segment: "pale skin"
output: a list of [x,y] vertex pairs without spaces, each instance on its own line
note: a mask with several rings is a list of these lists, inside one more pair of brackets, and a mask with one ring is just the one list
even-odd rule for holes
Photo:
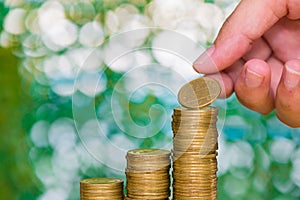
[[213,46],[210,48],[195,61],[193,67],[198,72],[214,77],[219,80],[222,86],[221,97],[229,97],[234,91],[240,102],[247,107],[262,114],[266,114],[275,109],[278,118],[284,123],[291,127],[300,127],[300,0],[242,0],[236,9],[229,17],[223,25]]

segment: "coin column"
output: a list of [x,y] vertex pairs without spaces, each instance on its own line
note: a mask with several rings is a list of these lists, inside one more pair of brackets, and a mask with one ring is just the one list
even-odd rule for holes
[[128,151],[126,158],[127,158],[126,179],[126,183],[127,194],[125,199],[145,200],[149,200],[153,199],[158,200],[167,200],[170,195],[170,167],[171,163],[170,156],[170,151],[157,149],[137,149]]
[[83,200],[93,200],[97,199],[108,200],[123,200],[123,181],[122,179],[112,178],[88,178],[90,179],[85,179],[81,181],[80,182],[80,199]]
[[208,106],[200,109],[188,109],[181,107],[175,108],[172,118],[172,127],[174,135],[173,140],[173,150],[172,154],[173,164],[173,199],[176,200],[182,199],[186,200],[191,199],[209,199],[213,200],[217,199],[217,178],[216,174],[217,170],[217,162],[216,158],[217,154],[217,140],[218,134],[216,126],[218,108]]

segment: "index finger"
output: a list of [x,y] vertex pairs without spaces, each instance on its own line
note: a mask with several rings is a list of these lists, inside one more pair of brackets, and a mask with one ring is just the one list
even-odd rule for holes
[[287,2],[284,0],[280,1],[268,0],[242,0],[234,11],[224,23],[213,46],[211,47],[195,61],[193,66],[196,71],[206,74],[218,72],[226,68],[231,65],[243,56],[251,47],[253,42],[259,38],[281,18],[287,14]]

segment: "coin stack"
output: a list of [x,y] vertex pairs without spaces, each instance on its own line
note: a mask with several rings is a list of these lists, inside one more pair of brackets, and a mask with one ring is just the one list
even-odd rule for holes
[[216,175],[217,167],[217,162],[216,158],[217,154],[217,140],[218,134],[216,124],[218,110],[213,107],[206,107],[202,109],[196,110],[179,107],[174,109],[172,127],[174,135],[173,142],[173,200],[180,199],[216,199],[216,195],[217,189],[216,190],[217,179]]
[[170,159],[170,151],[166,150],[156,149],[137,149],[128,151],[126,158],[127,159],[126,176],[126,184],[127,194],[125,198],[129,200],[132,199],[139,200],[137,199],[149,200],[153,199],[158,200],[165,200],[169,198],[170,194],[170,174],[169,174],[171,162]]
[[173,161],[173,200],[203,199],[214,200],[217,198],[217,178],[216,174],[217,170],[217,162],[216,158],[217,154],[217,142],[218,132],[216,126],[218,111],[216,107],[208,106],[217,98],[220,93],[220,88],[218,84],[215,80],[208,78],[199,78],[183,86],[179,92],[178,97],[179,101],[183,107],[178,107],[174,109],[172,120],[172,129],[174,134],[173,139],[173,153],[172,157]]
[[83,200],[123,200],[124,193],[123,192],[123,181],[122,179],[112,178],[88,178],[90,179],[85,179],[80,181],[80,199]]

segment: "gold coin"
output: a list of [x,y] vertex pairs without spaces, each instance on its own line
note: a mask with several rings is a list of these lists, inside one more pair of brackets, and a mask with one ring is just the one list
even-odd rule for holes
[[189,154],[194,153],[199,155],[206,154],[211,154],[216,152],[218,146],[216,142],[217,141],[208,141],[210,140],[205,141],[197,142],[199,141],[194,141],[186,140],[186,142],[182,141],[180,144],[180,140],[177,140],[176,143],[173,144],[173,156],[177,154],[175,153],[180,154],[185,153],[185,152]]
[[137,169],[127,168],[126,170],[128,174],[128,175],[132,175],[131,174],[136,176],[140,175],[138,176],[162,176],[166,174],[167,173],[169,173],[169,170],[165,172],[161,173],[156,173],[154,169]]
[[206,138],[212,140],[216,140],[218,136],[218,133],[212,132],[208,134],[204,133],[189,133],[181,132],[177,134],[172,138],[178,140],[184,139],[182,140],[192,140],[194,141],[206,139]]
[[129,156],[142,156],[140,155],[147,156],[166,156],[166,157],[171,154],[170,153],[168,150],[158,149],[144,148],[146,149],[139,149],[129,150],[127,154]]
[[153,163],[146,161],[145,162],[139,161],[132,161],[127,160],[127,166],[138,167],[145,166],[154,167],[160,170],[165,169],[169,166],[171,165],[170,160],[167,162],[155,162],[155,160],[153,160]]
[[183,145],[181,146],[178,145],[174,146],[174,148],[177,153],[177,155],[181,153],[181,154],[187,152],[198,152],[200,154],[201,151],[201,154],[211,154],[215,152],[215,146],[211,145],[210,147],[205,147],[199,146],[201,147],[195,147],[187,145]]
[[[177,135],[173,138],[174,142],[178,142],[177,141],[181,143],[182,142],[198,143],[207,142],[213,142],[217,143],[217,136],[218,136],[217,134],[211,135],[211,137],[208,136],[210,135],[194,136],[192,134],[192,136],[180,134],[178,135]],[[215,137],[212,137],[213,136]]]
[[207,184],[202,184],[200,183],[191,185],[190,183],[181,183],[183,184],[179,184],[175,185],[178,186],[174,188],[174,192],[182,193],[180,194],[191,193],[201,192],[204,193],[210,193],[215,190],[216,190],[217,183]]
[[202,138],[193,138],[183,137],[177,136],[179,137],[174,137],[174,146],[177,145],[183,145],[190,144],[195,146],[199,146],[201,147],[203,143],[206,147],[211,147],[208,145],[213,145],[217,144],[218,140],[215,138],[208,138],[210,137]]
[[[149,179],[142,181],[140,181],[144,178],[143,177],[139,178],[128,178],[126,187],[136,186],[139,187],[143,187],[143,188],[148,186],[149,188],[149,186],[153,187],[157,187],[160,186],[158,187],[169,186],[170,184],[170,182],[168,181],[162,181],[162,179],[156,179],[158,180],[153,179]],[[138,184],[139,182],[139,186],[137,186]],[[164,178],[167,179],[169,178]]]
[[173,143],[173,151],[181,151],[183,147],[184,148],[189,148],[191,149],[196,148],[200,150],[196,151],[198,150],[194,150],[194,152],[198,152],[202,150],[216,150],[218,146],[216,145],[218,144],[217,141],[206,139],[208,140],[190,140],[192,139],[178,140],[177,138],[176,142]]
[[137,169],[133,167],[128,168],[127,166],[126,171],[126,173],[141,174],[145,175],[150,174],[154,174],[158,175],[168,173],[170,168],[170,166],[166,166],[168,167],[163,167],[160,169]]
[[101,185],[110,184],[108,185],[113,185],[118,184],[116,185],[123,184],[123,180],[122,179],[114,178],[89,178],[87,179],[81,180],[80,183],[82,184],[86,184]]
[[206,131],[212,128],[216,128],[216,126],[211,124],[210,122],[196,123],[189,123],[191,124],[185,123],[187,124],[183,123],[178,123],[174,122],[171,124],[173,129],[175,128],[176,129],[179,131],[183,131],[196,130],[204,130]]
[[213,190],[198,191],[188,192],[189,190],[185,193],[174,191],[174,196],[177,196],[174,198],[172,198],[178,200],[178,197],[181,197],[182,199],[183,200],[213,200],[216,198],[212,198],[211,195],[213,194],[212,191]]
[[127,191],[127,195],[128,195],[133,198],[134,197],[140,196],[144,196],[144,199],[149,199],[146,197],[151,196],[155,196],[166,197],[170,196],[170,192],[169,190],[163,191],[158,191],[155,189],[150,191],[144,190],[137,190],[133,191],[129,189],[128,193]]
[[176,118],[178,119],[173,119],[172,123],[171,124],[171,125],[175,124],[175,125],[179,124],[188,125],[196,124],[194,125],[201,125],[202,123],[206,125],[207,123],[211,123],[211,126],[215,126],[216,122],[217,124],[217,119],[213,118],[209,118],[203,119],[205,118],[200,119],[190,118],[180,119]]
[[201,77],[203,78],[198,78],[193,80],[186,84],[179,90],[178,95],[178,100],[181,105],[188,108],[201,108],[206,106],[212,103],[217,99],[221,92],[221,89],[219,83],[215,80],[211,78],[205,77]]
[[187,117],[185,118],[175,118],[171,120],[173,120],[172,123],[176,123],[191,124],[207,123],[209,122],[212,123],[212,124],[217,122],[217,118],[208,117],[198,118]]
[[171,124],[172,128],[181,128],[182,130],[185,129],[189,131],[201,130],[203,131],[212,130],[216,129],[216,122],[208,121],[204,121],[206,122],[195,122],[197,123],[190,122],[186,123],[182,122],[172,122]]
[[[133,196],[137,197],[135,196],[154,196],[159,197],[157,196],[164,197],[168,197],[170,193],[169,189],[168,191],[158,192],[154,190],[152,191],[145,191],[141,190],[137,191],[138,190],[133,190],[129,192],[128,190],[127,196],[131,197]],[[146,197],[145,199],[147,199]]]
[[201,140],[192,140],[188,139],[182,140],[177,139],[176,142],[173,143],[173,148],[175,151],[179,149],[178,148],[182,147],[185,148],[189,147],[192,148],[200,148],[200,150],[203,149],[211,149],[216,147],[217,141],[207,139]]
[[92,198],[90,197],[114,197],[112,196],[117,197],[122,197],[123,195],[123,190],[122,192],[114,193],[91,193],[81,192],[81,196]]
[[[140,181],[135,181],[135,183],[134,183],[132,181],[128,182],[128,185],[126,185],[127,189],[130,188],[137,189],[144,188],[151,189],[164,190],[168,190],[170,186],[170,182],[166,183],[150,182],[151,181],[147,182],[143,182],[143,183],[142,185]],[[147,185],[147,186],[144,185],[148,184]]]
[[[155,190],[160,191],[158,190],[165,191],[169,190],[170,186],[170,182],[169,184],[152,183],[152,182],[147,183],[143,183],[143,185],[139,184],[138,185],[138,181],[136,181],[136,184],[129,184],[128,182],[128,186],[126,186],[127,191],[130,190],[132,191],[132,189],[139,190]],[[146,184],[151,185],[151,187],[147,187],[143,186]]]
[[190,133],[190,134],[202,132],[202,134],[207,134],[213,130],[215,130],[217,127],[210,124],[206,124],[202,123],[201,125],[185,124],[177,124],[173,123],[172,126],[173,134],[175,135],[179,133],[186,134]]
[[141,183],[137,181],[133,182],[131,181],[130,183],[129,181],[127,187],[133,187],[137,189],[140,188],[145,188],[146,186],[144,184],[150,185],[152,189],[153,188],[169,188],[170,184],[170,182],[167,182],[163,183],[165,182],[155,181],[157,182],[149,181],[143,181],[143,184],[141,184]]
[[194,159],[196,160],[190,159],[178,159],[174,161],[174,165],[172,166],[189,166],[193,164],[195,165],[200,164],[198,165],[209,163],[211,165],[215,164],[215,166],[217,162],[216,158],[214,161],[213,159],[209,160],[204,160]]
[[209,113],[197,113],[193,111],[195,110],[190,110],[194,112],[174,112],[172,116],[172,120],[190,119],[196,120],[203,119],[215,119],[219,118],[217,116],[218,113],[216,112],[215,114]]
[[131,162],[135,163],[136,162],[153,163],[169,163],[170,161],[169,154],[168,157],[156,157],[152,156],[152,157],[145,156],[141,155],[143,156],[138,156],[134,157],[126,155],[128,156],[126,156],[127,162]]
[[173,161],[175,157],[176,158],[191,158],[200,159],[215,158],[218,154],[216,151],[215,154],[207,154],[201,155],[200,152],[178,152],[174,150],[173,153]]
[[[143,191],[148,192],[153,192],[162,193],[169,192],[169,185],[163,185],[165,186],[158,184],[150,185],[150,184],[147,186],[141,187],[141,183],[140,186],[140,187],[136,185],[130,185],[126,188],[128,189],[132,192],[139,191],[139,192]],[[135,187],[130,187],[130,186],[134,186]]]
[[184,145],[188,144],[195,145],[199,145],[205,142],[206,143],[212,143],[217,144],[218,142],[217,138],[216,138],[217,136],[213,138],[207,137],[209,136],[205,137],[198,137],[194,136],[190,137],[186,137],[178,135],[177,136],[173,138],[174,142],[173,144],[178,144],[178,145],[182,144]]
[[109,197],[89,197],[81,196],[81,198],[79,199],[84,200],[123,200],[123,196],[121,197],[115,197],[109,196],[111,197],[107,196]]
[[207,137],[205,136],[210,137],[217,137],[218,135],[218,133],[213,132],[205,131],[198,129],[200,130],[191,130],[183,129],[182,127],[180,128],[172,127],[173,131],[173,137],[181,135],[186,136],[195,136],[196,138],[196,136],[200,137],[198,136]]
[[169,156],[170,152],[169,153],[167,156],[154,156],[140,155],[136,156],[128,155],[126,157],[127,161],[140,162],[152,162],[150,163],[155,162],[169,162],[170,160]]
[[[198,200],[200,196],[201,197],[206,196],[214,194],[214,191],[216,191],[216,187],[207,187],[202,189],[190,188],[183,188],[180,190],[179,190],[176,188],[174,188],[174,195],[184,196],[188,196],[192,197],[190,196],[198,197]],[[202,188],[202,186],[201,185],[197,186]]]
[[214,173],[216,170],[217,169],[210,170],[212,169],[206,169],[208,170],[203,169],[203,170],[200,171],[202,172],[197,171],[199,172],[187,173],[178,173],[180,172],[173,173],[174,179],[178,178],[179,177],[183,178],[181,179],[183,180],[192,181],[192,179],[201,178],[202,178],[202,179],[207,181],[213,177],[216,178],[216,174]]
[[203,163],[196,162],[192,162],[188,164],[184,164],[184,162],[178,163],[179,162],[175,162],[173,168],[173,173],[175,170],[176,174],[178,171],[200,171],[205,169],[208,170],[213,170],[217,169],[217,165],[215,161],[215,163],[209,163],[201,162]]
[[174,182],[175,184],[173,188],[176,189],[182,188],[180,189],[182,190],[186,189],[184,190],[188,191],[198,187],[200,189],[201,189],[205,190],[210,189],[210,190],[217,186],[217,181],[215,181],[207,182],[206,184],[205,180],[200,181],[196,181],[192,182],[188,180],[180,182],[179,182],[174,179]]
[[174,163],[177,162],[177,163],[182,162],[190,162],[199,163],[203,163],[201,162],[205,163],[206,161],[211,162],[209,159],[202,159],[201,156],[194,157],[186,156],[180,156],[180,154],[177,158],[176,156],[173,157]]
[[[207,129],[208,128],[202,129],[201,128],[199,129],[194,130],[188,129],[183,129],[182,126],[180,130],[179,128],[178,130],[175,134],[176,136],[180,136],[181,135],[186,137],[187,136],[196,136],[194,137],[199,136],[197,137],[201,136],[204,137],[202,136],[214,137],[214,139],[217,135],[218,137],[218,132],[216,127]],[[173,128],[175,128],[174,126]]]
[[[193,193],[198,192],[202,191],[200,192],[205,192],[209,193],[216,188],[216,184],[215,183],[209,184],[204,184],[204,185],[200,183],[199,184],[195,184],[191,186],[192,185],[187,184],[183,184],[183,186],[182,187],[178,187],[174,189],[174,191],[179,192],[184,194],[185,193],[190,193],[188,192]],[[188,190],[185,189],[189,188],[188,189]],[[199,187],[200,186],[202,187]]]
[[[204,190],[196,191],[198,190],[193,190],[193,192],[189,192],[189,188],[186,188],[186,191],[180,190],[182,191],[178,191],[178,190],[174,188],[174,192],[173,192],[176,197],[182,197],[186,196],[186,197],[190,196],[189,197],[193,197],[198,200],[203,198],[199,198],[201,197],[206,197],[210,195],[214,195],[216,191],[216,189],[214,188]],[[205,198],[205,200],[209,200],[213,198]],[[174,197],[173,199],[175,199]],[[189,199],[191,198],[187,198]]]
[[178,134],[173,137],[173,141],[174,139],[175,143],[177,142],[181,143],[186,144],[186,143],[193,144],[201,143],[206,141],[207,142],[213,142],[218,143],[217,137],[219,136],[217,134],[209,136],[210,135],[190,135]]
[[156,176],[158,175],[154,176],[156,175],[149,176],[151,175],[144,175],[128,174],[127,172],[126,177],[127,175],[127,179],[137,179],[152,180],[161,180],[165,178],[166,178],[166,179],[170,177],[167,175],[162,175]]
[[[132,198],[133,197],[129,197],[127,196],[126,195],[125,200],[143,200],[146,198],[144,196],[138,197],[136,197],[136,196]],[[152,200],[169,200],[169,198],[167,198],[157,197],[157,199],[154,195],[154,197],[150,197],[147,199]]]
[[172,119],[184,119],[182,118],[191,119],[195,119],[193,120],[200,119],[205,119],[209,118],[216,119],[218,118],[218,113],[216,110],[215,113],[207,113],[195,112],[195,109],[190,109],[189,112],[174,112],[172,116]]
[[[178,147],[177,145],[176,150],[177,153],[178,151],[177,155],[181,153],[182,154],[186,152],[193,152],[198,151],[198,152],[200,151],[204,153],[202,154],[210,154],[215,152],[215,148],[211,147],[213,148],[203,148],[199,147],[201,148],[191,147],[186,146]],[[200,157],[201,159],[201,156]]]
[[137,175],[142,176],[162,176],[170,172],[168,171],[170,170],[160,173],[156,173],[156,171],[152,169],[137,169],[127,168],[126,171],[128,174],[129,175],[134,174],[132,175],[139,176]]
[[[168,171],[156,172],[162,168],[158,167],[151,167],[147,166],[149,167],[145,166],[137,167],[128,166],[127,169],[128,172],[136,173],[141,172],[145,173],[143,174],[148,173],[159,174],[163,174],[167,172]],[[169,170],[169,167],[168,168]]]
[[[182,176],[188,174],[195,174],[199,176],[204,174],[201,173],[211,172],[210,176],[215,176],[217,168],[217,166],[207,165],[197,166],[191,167],[185,166],[185,167],[178,165],[174,167],[173,175],[180,176]],[[188,178],[190,177],[188,176],[187,176]],[[207,176],[206,178],[208,178]]]
[[203,114],[205,115],[214,113],[217,114],[218,112],[218,108],[213,106],[208,106],[198,109],[200,108],[195,109],[191,109],[186,107],[179,106],[173,109],[174,113],[173,113],[174,115],[179,114],[186,114],[195,115],[199,114],[197,115]]
[[[177,180],[176,178],[182,177],[180,178],[183,180],[191,181],[195,178],[202,178],[202,180],[209,181],[211,179],[216,178],[216,172],[214,175],[210,174],[205,174],[201,173],[204,172],[199,170],[197,171],[192,171],[192,173],[190,176],[189,173],[187,171],[183,172],[177,172],[173,174],[174,178],[173,180]],[[198,175],[197,176],[193,174],[195,174],[198,173]],[[213,170],[210,172],[214,173]],[[187,178],[188,176],[188,180]]]
[[200,131],[204,133],[210,131],[215,130],[217,129],[216,125],[213,125],[209,123],[201,123],[195,124],[189,123],[191,124],[177,123],[175,122],[171,124],[173,130],[177,131],[176,132],[175,135],[178,132],[200,132]]

